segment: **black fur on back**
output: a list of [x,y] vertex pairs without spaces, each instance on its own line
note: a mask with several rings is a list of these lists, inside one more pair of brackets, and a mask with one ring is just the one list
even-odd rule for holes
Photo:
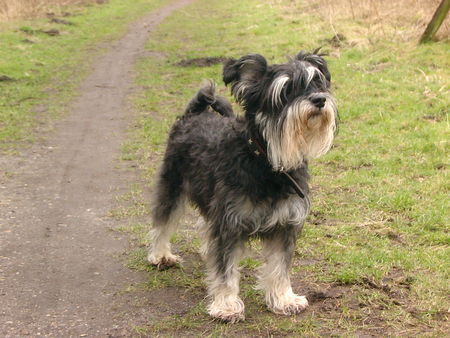
[[[157,188],[156,204],[154,210],[155,223],[166,222],[173,208],[174,203],[181,194],[186,194],[204,217],[217,223],[214,228],[215,236],[223,236],[244,237],[251,233],[256,234],[253,224],[234,224],[227,222],[227,207],[234,202],[238,197],[247,196],[252,203],[257,204],[268,200],[275,209],[278,201],[296,193],[288,180],[282,173],[274,172],[265,158],[255,155],[248,144],[247,122],[241,118],[222,117],[215,114],[201,114],[199,115],[189,115],[176,121],[171,130]],[[302,167],[291,173],[297,181],[305,194],[309,193],[307,163]]]

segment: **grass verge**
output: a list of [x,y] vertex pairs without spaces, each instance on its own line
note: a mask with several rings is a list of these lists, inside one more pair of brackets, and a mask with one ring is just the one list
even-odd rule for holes
[[98,4],[105,3],[107,0],[0,0],[0,22],[9,21],[21,18],[33,18],[44,15],[48,13],[57,13],[61,14],[66,13],[66,9],[72,10],[76,4],[82,6],[96,3]]
[[[301,49],[311,50],[322,44],[327,53],[341,116],[341,128],[335,146],[329,154],[312,163],[313,211],[298,242],[292,277],[295,291],[308,296],[312,306],[298,317],[286,318],[267,313],[261,294],[253,290],[256,261],[253,257],[243,262],[242,297],[246,305],[246,322],[231,326],[212,322],[205,313],[202,265],[196,251],[198,247],[191,214],[184,222],[188,224],[174,240],[176,248],[186,261],[183,268],[162,273],[152,270],[145,262],[147,199],[136,189],[127,217],[134,215],[145,221],[121,230],[131,232],[139,245],[130,258],[130,266],[148,273],[148,282],[145,286],[151,292],[162,289],[167,297],[175,293],[172,307],[176,308],[184,298],[189,305],[174,314],[162,315],[161,320],[136,329],[138,334],[163,335],[187,334],[226,335],[423,335],[442,336],[448,334],[449,285],[448,170],[448,112],[449,44],[444,42],[418,46],[414,43],[380,38],[369,43],[335,41],[336,32],[312,10],[305,9],[294,16],[285,2],[199,0],[163,23],[147,46],[152,53],[138,64],[139,83],[146,90],[134,99],[141,117],[124,150],[124,160],[136,160],[143,171],[146,186],[150,187],[171,124],[197,89],[202,78],[213,78],[220,84],[221,65],[180,67],[179,61],[200,57],[236,57],[253,52],[261,53],[271,62],[283,62],[286,55],[293,55]],[[363,31],[357,23],[335,19],[343,33],[355,36]],[[222,85],[218,86],[223,95],[228,92]],[[126,209],[118,214],[127,215]]]
[[65,105],[73,95],[77,86],[88,70],[93,57],[103,50],[99,44],[119,37],[126,29],[128,23],[161,4],[163,0],[138,0],[133,2],[133,6],[122,0],[112,0],[106,4],[83,7],[67,7],[72,11],[63,18],[54,17],[0,24],[0,152],[10,152],[17,149],[17,145],[32,141],[38,134],[32,132],[37,126],[48,127],[50,121],[60,114]]

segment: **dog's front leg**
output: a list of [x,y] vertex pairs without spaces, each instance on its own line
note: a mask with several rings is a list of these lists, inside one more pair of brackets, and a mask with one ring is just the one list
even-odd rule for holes
[[297,231],[291,226],[286,226],[276,232],[271,234],[263,239],[263,254],[265,262],[260,270],[259,279],[259,288],[265,291],[265,297],[267,305],[270,310],[278,314],[289,315],[296,314],[304,310],[309,305],[306,297],[297,295],[293,292],[290,281],[289,272],[294,251]]
[[233,323],[244,320],[244,304],[239,297],[239,275],[238,264],[243,251],[243,243],[239,239],[223,238],[208,239],[206,254],[206,260],[208,272],[207,280],[208,284],[208,291],[212,301],[208,307],[208,311],[211,316],[220,320]]

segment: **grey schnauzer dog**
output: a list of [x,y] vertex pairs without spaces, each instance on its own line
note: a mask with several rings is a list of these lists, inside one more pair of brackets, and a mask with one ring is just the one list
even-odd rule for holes
[[335,101],[330,92],[330,74],[322,55],[302,51],[286,63],[269,65],[264,57],[258,54],[246,55],[237,60],[231,59],[224,64],[223,79],[226,85],[231,85],[231,92],[244,109],[245,117],[235,117],[231,105],[225,98],[214,95],[215,86],[210,83],[200,90],[189,104],[183,116],[179,117],[171,129],[163,162],[159,173],[154,204],[152,241],[147,261],[161,269],[175,265],[179,258],[171,252],[170,238],[177,226],[176,216],[188,199],[197,209],[201,216],[200,229],[205,241],[202,250],[207,267],[207,278],[210,301],[208,308],[210,316],[233,323],[244,319],[244,305],[239,296],[239,262],[244,252],[246,240],[257,237],[262,241],[264,262],[258,274],[258,287],[264,291],[268,308],[277,314],[292,315],[300,312],[308,306],[307,298],[294,294],[291,285],[289,272],[297,238],[310,208],[308,181],[308,160],[324,154],[330,149],[337,127],[338,116]]

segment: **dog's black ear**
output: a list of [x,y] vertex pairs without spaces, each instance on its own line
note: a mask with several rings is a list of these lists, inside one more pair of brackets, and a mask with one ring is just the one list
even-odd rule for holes
[[251,83],[259,80],[263,77],[267,70],[267,62],[265,58],[261,55],[257,54],[250,54],[240,58],[239,60],[231,59],[227,61],[224,65],[223,72],[223,80],[226,85],[233,83],[244,81],[244,82]]
[[300,61],[304,61],[308,62],[319,69],[328,81],[331,81],[331,75],[328,70],[327,63],[323,57],[324,56],[328,54],[322,53],[318,54],[321,48],[319,47],[311,53],[302,50],[296,55],[295,59]]
[[232,58],[230,58],[224,63],[223,72],[223,80],[226,86],[227,85],[233,81],[237,81],[238,79],[237,67],[236,66],[237,60]]

